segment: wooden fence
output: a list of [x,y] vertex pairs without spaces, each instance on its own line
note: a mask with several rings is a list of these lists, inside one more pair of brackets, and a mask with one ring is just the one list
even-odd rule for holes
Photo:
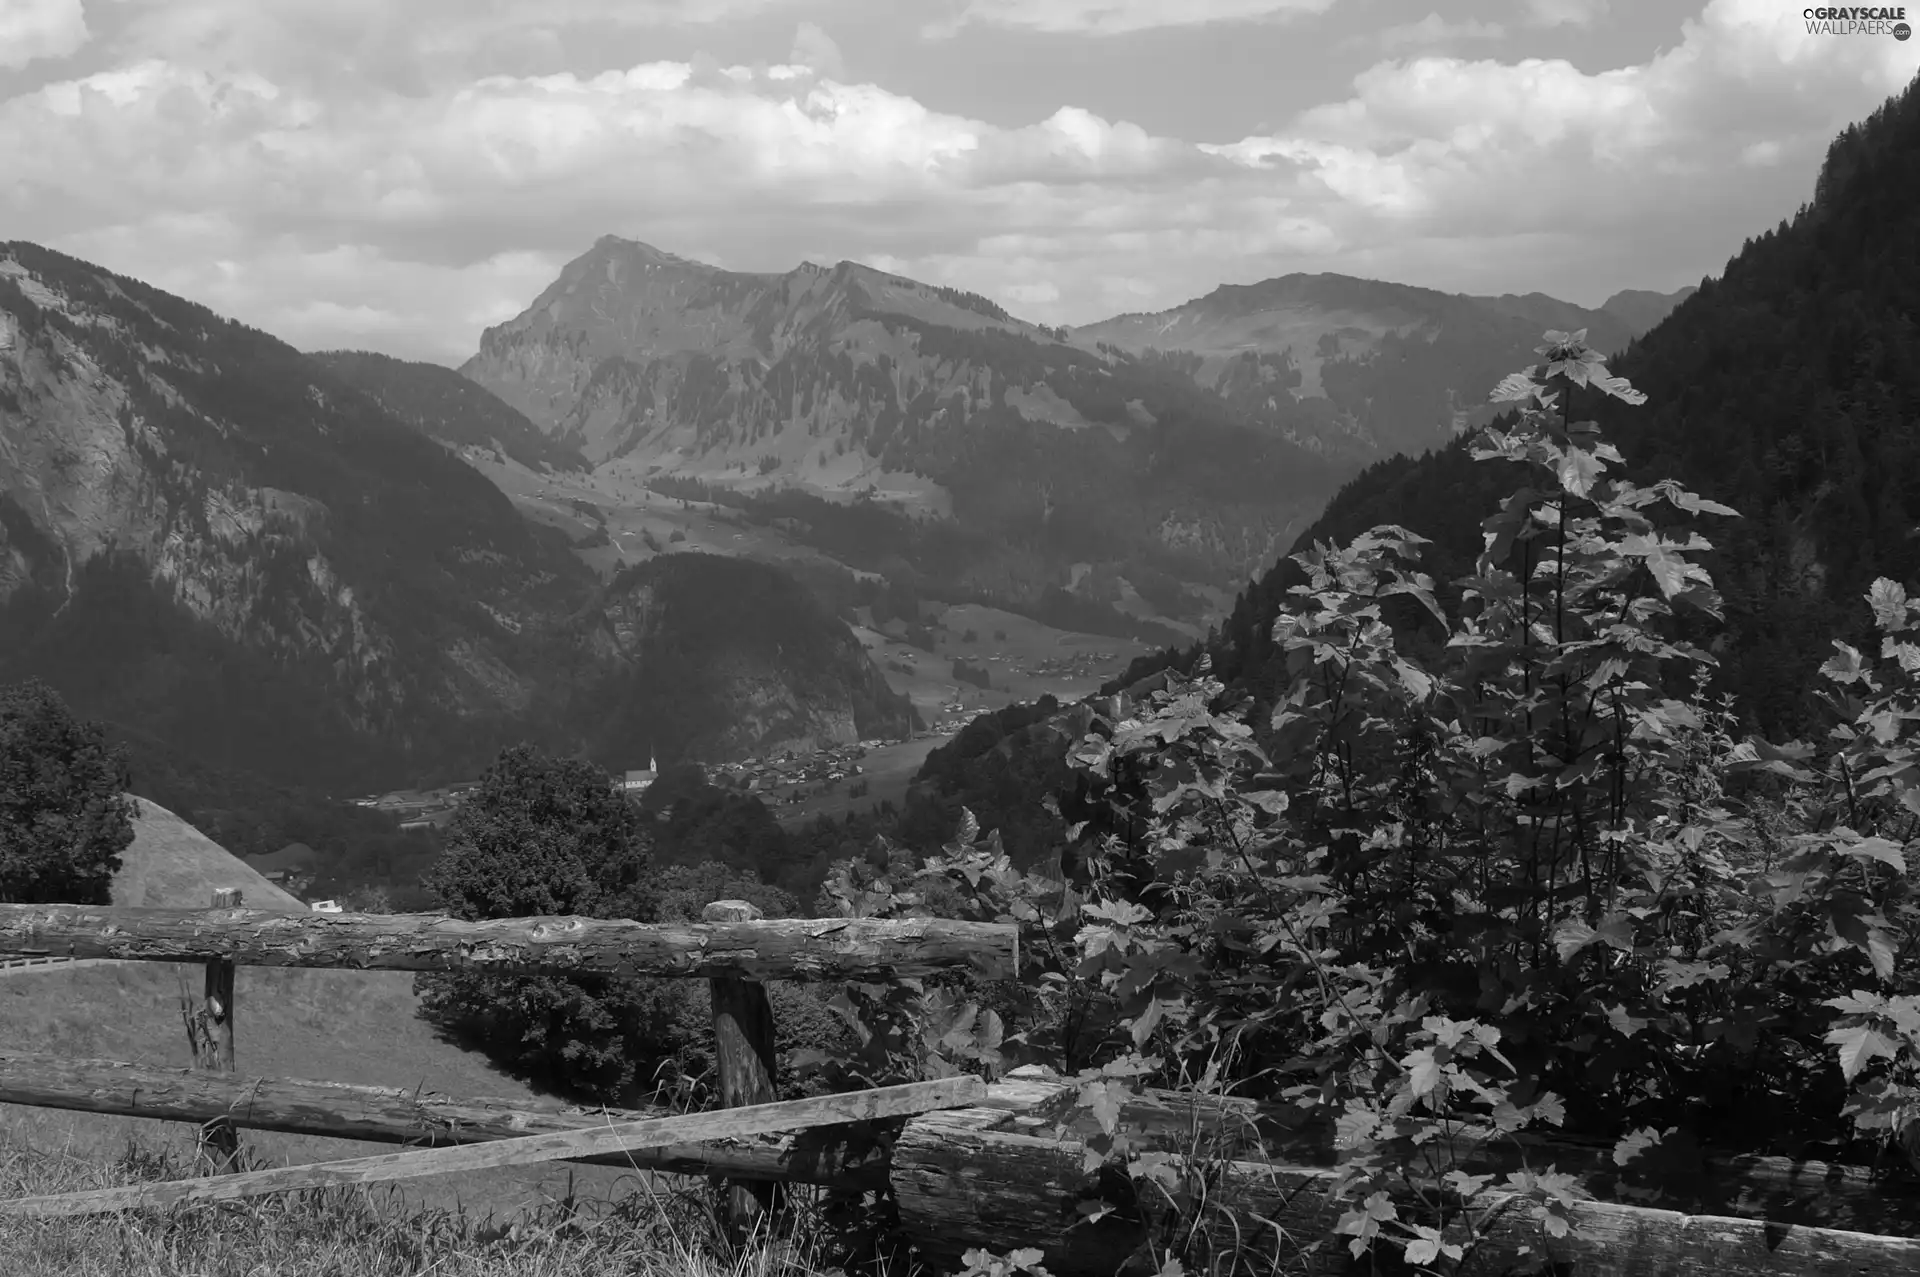
[[[728,1179],[736,1220],[772,1204],[781,1183],[893,1192],[903,1229],[934,1262],[957,1265],[966,1249],[1039,1248],[1054,1274],[1114,1274],[1166,1239],[1151,1232],[1155,1211],[1086,1216],[1100,1186],[1085,1157],[1090,1118],[1070,1084],[1024,1068],[991,1085],[967,1077],[787,1103],[773,1101],[771,1021],[760,980],[884,980],[970,969],[998,979],[1018,971],[1013,927],[937,920],[763,920],[739,902],[719,902],[701,924],[653,925],[571,918],[530,918],[471,923],[434,915],[273,914],[236,908],[189,911],[0,904],[0,949],[36,958],[106,958],[183,963],[682,976],[712,980],[723,1110],[675,1117],[537,1101],[458,1098],[410,1090],[252,1077],[233,1071],[233,987],[210,968],[207,1004],[189,1012],[224,1016],[225,1053],[179,1069],[13,1052],[0,1042],[0,1102],[421,1146],[398,1154],[0,1203],[0,1215],[80,1214],[559,1159]],[[1465,1271],[1503,1273],[1545,1253],[1564,1277],[1788,1277],[1920,1273],[1920,1239],[1887,1234],[1920,1233],[1920,1189],[1843,1168],[1748,1157],[1708,1163],[1684,1199],[1697,1215],[1607,1200],[1618,1174],[1603,1149],[1485,1139],[1466,1133],[1462,1166],[1493,1171],[1550,1162],[1581,1174],[1599,1198],[1576,1206],[1572,1234],[1554,1239],[1525,1201],[1507,1200]],[[1282,1110],[1219,1097],[1153,1091],[1126,1102],[1120,1124],[1149,1149],[1208,1149],[1209,1177],[1195,1218],[1212,1267],[1262,1275],[1285,1271],[1346,1272],[1348,1252],[1326,1193],[1339,1157],[1326,1130],[1302,1128]],[[906,1118],[889,1140],[875,1140],[868,1121]]]

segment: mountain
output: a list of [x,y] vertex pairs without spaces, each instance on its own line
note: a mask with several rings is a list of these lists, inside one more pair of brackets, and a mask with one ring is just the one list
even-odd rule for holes
[[378,402],[394,416],[456,451],[473,448],[535,471],[583,471],[589,467],[584,457],[575,449],[547,437],[522,414],[456,371],[435,364],[402,360],[371,352],[334,351],[311,354],[309,358]]
[[1017,320],[989,300],[844,262],[769,275],[725,271],[609,235],[576,260],[521,315],[484,333],[478,353],[460,370],[594,462],[600,474],[746,488],[784,486],[838,501],[867,495],[946,528],[947,555],[939,565],[902,559],[900,566],[951,587],[1024,603],[1088,575],[1076,563],[1173,572],[1184,579],[1237,583],[1295,535],[1347,471],[1300,443],[1313,424],[1286,404],[1253,414],[1154,362],[1065,343],[1055,331]]
[[591,649],[612,672],[589,684],[581,698],[602,713],[602,725],[587,738],[597,756],[639,758],[659,739],[675,742],[675,754],[710,759],[739,757],[770,741],[817,745],[908,733],[912,715],[905,698],[892,691],[853,633],[792,577],[763,562],[684,552],[623,568],[610,584],[590,632]]
[[1099,349],[1114,349],[1173,368],[1255,416],[1292,399],[1294,411],[1320,423],[1306,441],[1329,454],[1362,463],[1399,453],[1416,455],[1490,419],[1486,392],[1503,374],[1526,362],[1543,329],[1587,329],[1589,342],[1607,354],[1619,351],[1658,320],[1678,300],[1651,293],[1621,293],[1598,312],[1540,294],[1475,297],[1333,274],[1293,274],[1248,285],[1226,285],[1182,306],[1151,314],[1127,314],[1072,330],[1073,342]]
[[[577,560],[559,534],[535,530],[489,480],[323,362],[190,302],[29,243],[0,244],[0,680],[42,675],[81,712],[140,742],[160,742],[203,765],[336,792],[428,772],[473,772],[504,744],[530,736],[566,750],[641,738],[669,759],[708,740],[738,749],[782,739],[851,739],[855,730],[905,725],[907,702],[876,687],[872,666],[843,660],[851,634],[837,618],[796,604],[775,573],[753,580],[752,621],[782,636],[787,656],[734,662],[674,700],[671,723],[624,721],[655,702],[620,693],[659,684],[646,663],[715,645],[712,633],[681,628],[699,609],[646,607],[640,581],[604,584]],[[697,594],[703,574],[739,584],[732,570],[705,560],[660,570]],[[746,723],[720,717],[742,707],[760,707]],[[636,764],[625,754],[599,760],[614,767]]]
[[1681,302],[1698,290],[1691,285],[1669,295],[1645,290],[1623,290],[1612,295],[1602,306],[1602,310],[1617,317],[1637,334],[1649,331],[1661,322]]
[[[1649,396],[1642,408],[1605,402],[1594,413],[1625,458],[1627,477],[1642,485],[1667,476],[1743,515],[1702,529],[1717,548],[1702,558],[1724,596],[1727,620],[1720,681],[1757,725],[1777,733],[1809,732],[1818,720],[1806,698],[1834,636],[1862,641],[1869,617],[1862,596],[1872,580],[1884,575],[1920,591],[1920,202],[1920,81],[1832,143],[1810,203],[1776,228],[1747,242],[1718,280],[1708,280],[1609,366]],[[1430,538],[1427,569],[1441,582],[1466,574],[1481,546],[1479,522],[1505,492],[1499,468],[1470,460],[1463,440],[1416,461],[1405,457],[1377,462],[1345,486],[1295,545],[1296,553],[1322,540],[1343,542],[1374,524],[1394,522]],[[1246,591],[1210,645],[1217,670],[1256,689],[1272,686],[1279,669],[1268,635],[1285,592],[1304,578],[1284,560]]]

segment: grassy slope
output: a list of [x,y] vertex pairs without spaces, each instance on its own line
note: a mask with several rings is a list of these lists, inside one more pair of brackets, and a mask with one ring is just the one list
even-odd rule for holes
[[[236,1058],[243,1075],[298,1077],[370,1085],[419,1087],[453,1095],[523,1097],[532,1092],[493,1070],[481,1058],[439,1040],[417,1016],[410,973],[240,968],[236,978]],[[175,964],[130,963],[37,970],[0,980],[0,1039],[18,1050],[184,1067],[191,1061],[177,1003],[182,983],[198,994],[202,968]],[[412,1182],[402,1189],[410,1203],[504,1213],[564,1194],[569,1175],[600,1197],[629,1190],[634,1178],[610,1168],[554,1166],[496,1171]],[[67,1150],[87,1159],[117,1156],[130,1137],[190,1149],[193,1132],[186,1125],[0,1104],[0,1145]],[[392,1148],[362,1142],[243,1131],[243,1146],[277,1164],[370,1155]]]
[[135,841],[122,853],[122,863],[113,880],[112,899],[117,906],[203,908],[210,906],[214,888],[238,888],[245,908],[305,912],[306,904],[271,882],[169,810],[148,799],[135,795],[138,811],[134,819]]

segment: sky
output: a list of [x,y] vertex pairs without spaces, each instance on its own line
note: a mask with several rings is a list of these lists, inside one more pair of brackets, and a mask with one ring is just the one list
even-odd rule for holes
[[1782,0],[471,0],[0,0],[0,239],[31,239],[193,299],[308,349],[359,348],[456,365],[475,351],[482,328],[513,317],[599,236],[611,233],[734,270],[773,271],[846,259],[991,296],[1025,319],[1064,325],[1174,306],[1226,284],[1322,270],[1471,293],[1540,291],[1591,306],[1624,287],[1670,290],[1717,273],[1730,255],[1808,200],[1828,143],[1915,77],[1920,40],[1809,33],[1803,5]]

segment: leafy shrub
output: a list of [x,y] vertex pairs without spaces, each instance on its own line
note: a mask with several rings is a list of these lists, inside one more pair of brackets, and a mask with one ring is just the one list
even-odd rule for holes
[[[649,879],[650,845],[640,811],[614,790],[606,772],[579,759],[558,759],[525,745],[504,750],[454,816],[441,858],[426,875],[425,884],[452,915],[466,919],[559,915],[650,920],[656,908]],[[455,1038],[477,1045],[508,1070],[564,1092],[600,1101],[626,1099],[649,1080],[637,1070],[651,1043],[667,1040],[678,1007],[672,998],[637,981],[600,977],[512,977],[465,971],[421,974],[416,980],[425,1016]]]
[[1418,1267],[1457,1264],[1478,1225],[1473,1202],[1492,1187],[1536,1201],[1550,1233],[1565,1232],[1580,1183],[1549,1165],[1496,1178],[1465,1168],[1460,1136],[1504,1138],[1541,1124],[1613,1142],[1615,1162],[1657,1187],[1667,1154],[1699,1140],[1754,1153],[1872,1154],[1877,1143],[1920,1152],[1920,914],[1907,875],[1920,799],[1920,602],[1883,579],[1867,598],[1882,637],[1879,665],[1844,643],[1822,672],[1836,724],[1826,748],[1735,739],[1733,715],[1704,692],[1713,657],[1684,637],[1717,623],[1720,610],[1692,518],[1735,514],[1666,480],[1643,488],[1613,475],[1623,458],[1572,410],[1577,396],[1643,399],[1574,334],[1549,333],[1538,367],[1503,380],[1493,397],[1511,413],[1479,434],[1472,454],[1512,475],[1515,487],[1483,524],[1484,547],[1451,615],[1418,565],[1422,539],[1394,526],[1295,556],[1306,579],[1271,628],[1286,677],[1260,719],[1200,662],[1115,721],[1092,713],[1054,808],[1069,823],[1058,868],[1023,873],[965,811],[958,837],[922,865],[886,844],[836,866],[828,894],[845,912],[945,912],[1020,924],[1022,977],[995,988],[860,993],[846,1005],[896,1074],[1039,1061],[1072,1080],[1099,1133],[1090,1146],[1136,1187],[1110,1208],[1161,1214],[1168,1257],[1204,1258],[1205,1166],[1188,1156],[1138,1148],[1117,1122],[1122,1098],[1146,1084],[1233,1090],[1331,1121],[1344,1151],[1335,1192],[1351,1207],[1339,1226],[1356,1255],[1384,1243]]

